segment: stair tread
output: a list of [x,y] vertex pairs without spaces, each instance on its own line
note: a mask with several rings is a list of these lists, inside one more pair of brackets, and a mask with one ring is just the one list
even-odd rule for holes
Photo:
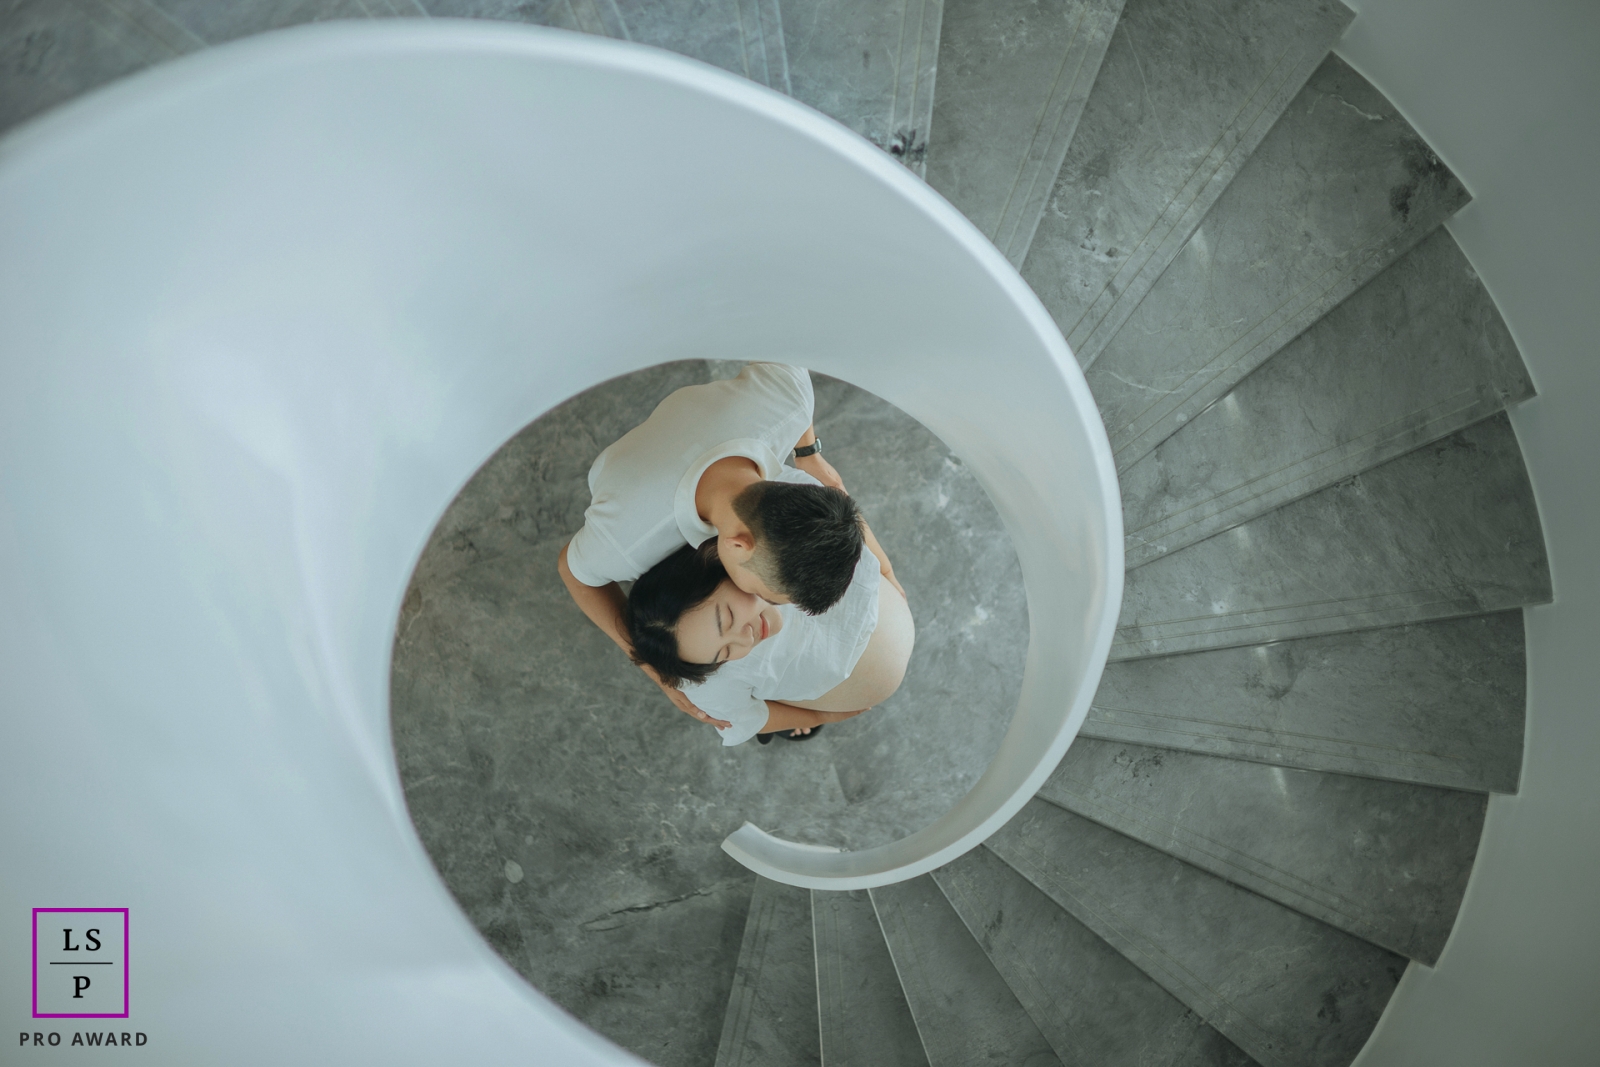
[[753,894],[714,1067],[818,1067],[821,1061],[818,1028],[815,956],[808,891],[758,877]]
[[993,1062],[1039,1067],[1062,1067],[1047,1041],[932,879],[926,875],[870,891],[903,988],[932,1067],[966,1067],[971,1064]]
[[815,942],[822,1062],[828,1067],[929,1067],[929,1062],[867,890],[842,892],[811,891]]
[[1140,302],[1348,24],[1353,14],[1336,0],[1127,0],[1022,269],[1083,364],[1090,364]]
[[1123,0],[1061,0],[1052,4],[1028,0],[944,0],[938,63],[938,93],[933,108],[926,180],[980,228],[1016,266],[1022,264],[1122,8]]
[[1452,928],[1474,860],[1486,809],[1484,794],[1262,764],[1079,737],[1037,796],[1338,928],[1424,963],[1435,963]]
[[932,874],[979,944],[1067,1067],[1250,1067],[1251,1059],[1127,959],[986,848],[978,848]]
[[1120,659],[1231,646],[1484,613],[1549,601],[1550,579],[1538,514],[1516,439],[1504,412],[1385,464],[1130,572],[1111,658]]
[[924,172],[931,118],[941,18],[941,0],[894,0],[873,5],[851,0],[781,0],[781,15],[792,96],[851,128],[896,157],[920,175]]
[[1108,664],[1080,735],[1201,752],[1266,763],[1477,791],[1516,792],[1522,760],[1526,685],[1522,612],[1514,611]]
[[1379,1018],[1407,964],[1404,958],[1251,892],[1088,820],[1035,798],[989,841],[989,848],[1265,1067],[1344,1067],[1354,1058]]
[[532,0],[423,0],[432,15],[520,21],[656,46],[714,65],[785,93],[789,87],[778,0]]
[[1447,230],[1442,227],[1317,322],[1214,404],[1121,474],[1127,565],[1131,569],[1461,429],[1533,395],[1533,386],[1511,337],[1491,298]]
[[1337,56],[1328,56],[1140,304],[1085,374],[1106,424],[1119,471],[1126,468],[1231,389],[1243,377],[1419,241],[1468,201],[1467,191],[1383,95]]

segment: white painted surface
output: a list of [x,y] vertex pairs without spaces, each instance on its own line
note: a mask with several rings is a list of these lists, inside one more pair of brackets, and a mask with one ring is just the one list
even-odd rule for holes
[[[976,789],[930,831],[878,850],[848,855],[760,840],[766,874],[877,885],[972,846],[1047,775],[1086,714],[1121,601],[1121,512],[1107,443],[1074,359],[1014,270],[951,208],[876,149],[794,103],[712,69],[632,46],[499,24],[393,24],[297,30],[190,57],[76,104],[0,143],[0,752],[1,910],[17,918],[36,906],[130,907],[133,1021],[162,1063],[606,1063],[625,1059],[524,986],[471,929],[436,876],[407,818],[389,744],[386,692],[393,622],[413,564],[439,514],[479,464],[532,417],[598,381],[660,361],[690,357],[787,360],[856,382],[918,417],[962,456],[996,501],[1022,561],[1034,631],[1020,710],[1000,753]],[[0,1003],[28,1030],[25,922],[0,923]]]
[[1600,1063],[1600,613],[1600,216],[1600,5],[1592,0],[1345,0],[1360,12],[1338,52],[1386,93],[1475,195],[1450,226],[1510,325],[1541,396],[1512,412],[1537,495],[1551,561],[1555,602],[1528,612],[1529,719],[1521,792],[1492,800],[1478,859],[1454,932],[1435,969],[1412,964],[1359,1063],[1359,1067],[1587,1067]]

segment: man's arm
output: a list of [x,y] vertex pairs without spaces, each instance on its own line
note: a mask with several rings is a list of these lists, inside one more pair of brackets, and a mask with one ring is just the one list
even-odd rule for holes
[[768,733],[777,731],[816,727],[827,723],[840,721],[854,717],[869,709],[863,709],[845,712],[823,712],[800,708],[780,701],[766,701],[769,712],[768,721],[758,733]]
[[[558,570],[569,593],[582,612],[631,658],[632,650],[624,623],[625,597],[617,583],[612,582],[600,587],[587,586],[572,574],[567,561],[567,546],[563,546],[558,557]],[[693,704],[680,690],[664,684],[654,670],[647,665],[640,665],[645,674],[661,688],[670,701],[680,710],[702,722],[724,729],[732,724],[727,721],[713,718]]]
[[[838,473],[828,461],[822,457],[821,451],[808,456],[794,458],[793,462],[797,469],[804,471],[814,477],[823,485],[847,492]],[[794,447],[798,449],[809,447],[817,441],[814,425],[808,427]]]

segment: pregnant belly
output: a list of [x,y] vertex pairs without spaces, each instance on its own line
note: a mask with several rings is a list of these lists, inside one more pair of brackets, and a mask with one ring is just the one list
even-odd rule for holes
[[798,706],[819,711],[856,711],[880,703],[894,693],[902,681],[913,649],[915,633],[914,621],[905,600],[891,584],[886,581],[879,584],[878,622],[866,648],[848,679],[814,700],[789,702]]

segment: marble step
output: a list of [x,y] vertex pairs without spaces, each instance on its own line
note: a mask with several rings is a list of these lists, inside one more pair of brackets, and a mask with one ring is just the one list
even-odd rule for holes
[[1226,395],[1121,473],[1127,567],[1132,569],[1442,437],[1533,395],[1533,385],[1494,303],[1448,231],[1443,226],[1308,329]]
[[819,1013],[821,1059],[824,1067],[929,1067],[929,1062],[867,890],[843,892],[811,891]]
[[1363,1046],[1405,969],[1405,958],[1232,884],[1167,854],[1036,798],[988,842],[990,849],[1264,1067],[1346,1067]]
[[113,0],[104,7],[128,10],[141,6],[157,8],[173,22],[207,44],[213,45],[255,34],[306,23],[342,19],[409,17],[427,17],[428,11],[423,0],[252,0],[248,3],[231,3],[224,0]]
[[1417,243],[1468,201],[1469,193],[1382,95],[1338,56],[1328,56],[1140,304],[1099,355],[1086,375],[1107,427],[1119,471],[1124,470],[1230,390],[1251,371]]
[[203,48],[206,42],[146,0],[107,4],[96,0],[27,0],[9,5],[0,23],[0,130],[5,130],[94,88],[157,63]]
[[1522,611],[1513,611],[1108,664],[1080,736],[1136,743],[1290,767],[1483,792],[1516,793],[1522,761],[1526,683]]
[[1049,1043],[931,877],[927,875],[870,891],[905,994],[932,1067],[963,1067],[984,1063],[1016,1064],[1020,1067],[1062,1067]]
[[1507,416],[1503,413],[1129,573],[1111,658],[1117,660],[1242,645],[1493,612],[1550,600],[1550,579],[1539,518],[1518,445]]
[[1353,13],[1334,0],[1127,0],[1021,270],[1085,366],[1090,365],[1147,293],[1349,23]]
[[1450,934],[1475,856],[1488,800],[1483,794],[1269,765],[1080,737],[1037,796],[1310,916],[1413,959],[1432,965]]
[[979,848],[933,873],[934,878],[981,947],[1067,1067],[1250,1067],[1253,1060],[987,848]]
[[903,162],[918,175],[924,174],[930,129],[942,12],[941,0],[883,0],[869,4],[855,0],[781,0],[781,20],[792,96],[856,131]]
[[783,92],[790,91],[778,0],[532,0],[421,0],[432,15],[520,21],[648,44],[711,64]]
[[980,228],[1015,265],[1021,267],[1123,7],[1123,0],[945,0],[938,55],[938,94],[933,111],[926,174],[927,181]]
[[821,1059],[818,1029],[816,969],[809,891],[758,877],[753,893],[714,1067],[818,1067]]

